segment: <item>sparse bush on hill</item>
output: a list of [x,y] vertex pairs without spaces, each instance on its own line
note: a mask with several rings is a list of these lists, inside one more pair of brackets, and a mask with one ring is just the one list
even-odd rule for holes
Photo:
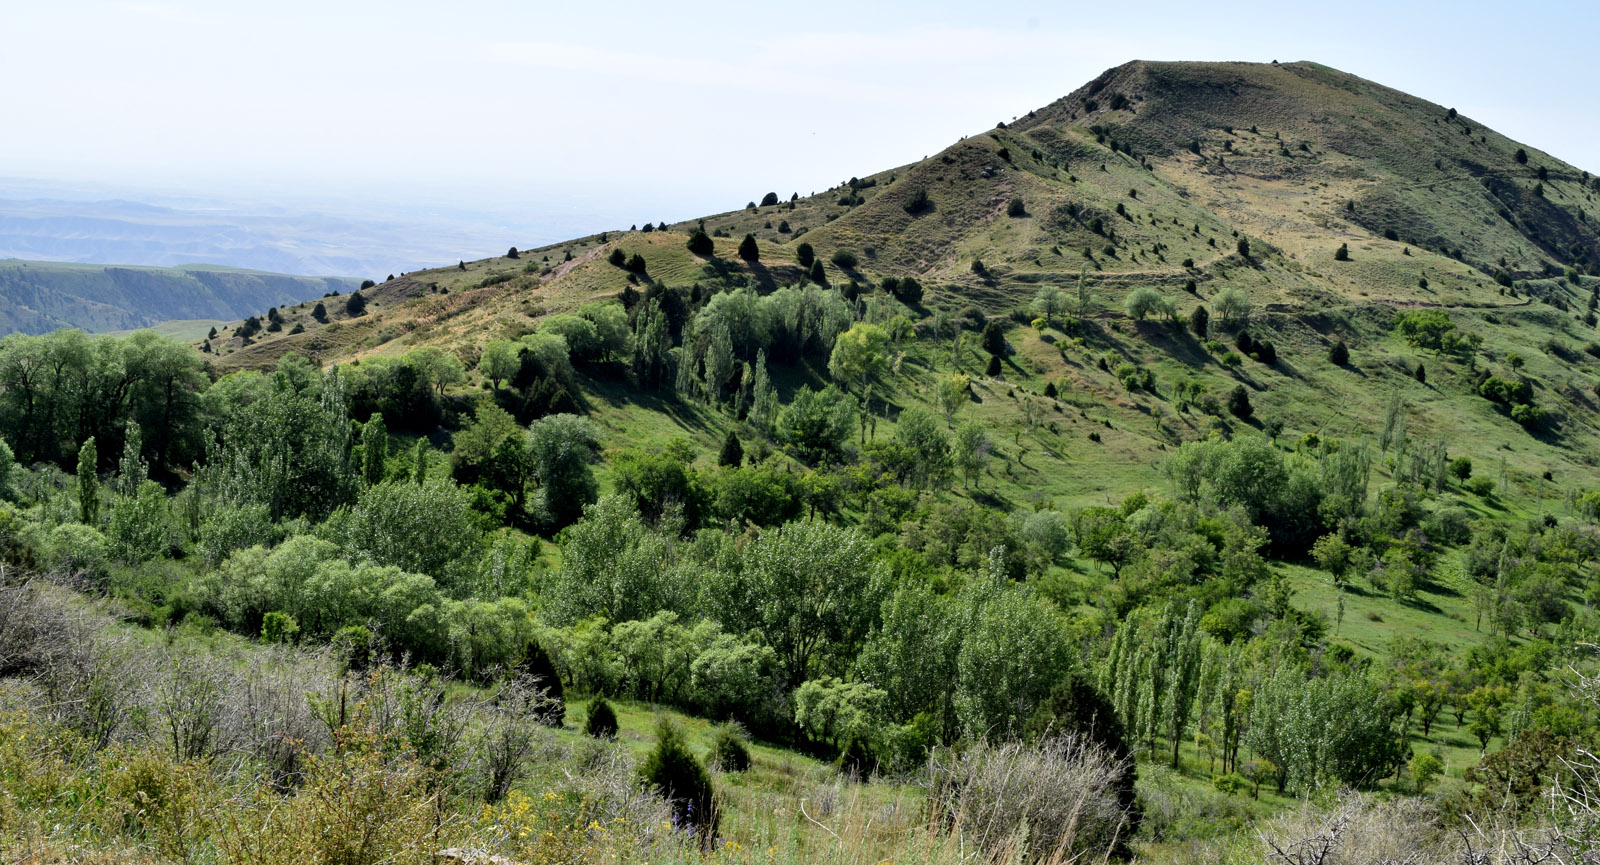
[[1329,349],[1328,358],[1330,362],[1337,366],[1343,366],[1349,361],[1349,354],[1347,346],[1342,339],[1338,339]]
[[609,702],[602,696],[596,696],[589,702],[585,723],[584,731],[587,735],[601,739],[615,739],[619,731],[619,724],[615,711]]
[[753,235],[747,233],[738,247],[738,255],[746,261],[753,262],[759,260],[759,247]]
[[367,304],[364,296],[358,291],[348,296],[346,300],[345,307],[346,313],[353,317],[358,317],[365,314]]
[[779,202],[777,194],[774,192],[769,192],[762,198],[760,206],[764,207],[777,205]]
[[1348,261],[1350,257],[1347,243],[1342,243],[1335,252],[1334,257],[1335,261]]
[[686,245],[687,249],[693,254],[701,256],[710,256],[714,251],[714,245],[712,240],[703,229],[696,229],[691,235]]
[[933,208],[933,203],[925,188],[919,188],[911,194],[904,204],[905,211],[914,216],[920,215],[929,211]]
[[855,253],[846,249],[839,249],[832,254],[831,260],[834,265],[844,270],[851,271],[855,270],[859,263],[859,259]]
[[1237,385],[1230,392],[1228,397],[1227,408],[1230,414],[1247,421],[1253,417],[1254,411],[1248,390],[1242,385]]
[[1007,216],[1014,218],[1020,218],[1028,215],[1025,204],[1022,198],[1012,198],[1008,204],[1007,209]]

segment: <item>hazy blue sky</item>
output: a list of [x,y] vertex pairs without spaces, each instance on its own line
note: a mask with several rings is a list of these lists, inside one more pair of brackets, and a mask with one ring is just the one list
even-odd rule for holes
[[192,2],[188,0],[7,2],[0,18],[8,37],[0,58],[0,174],[251,197],[364,199],[571,218],[573,232],[735,208],[766,191],[810,193],[849,177],[911,161],[1065,94],[1108,67],[1130,59],[1315,60],[1436,101],[1583,168],[1600,172],[1600,99],[1592,40],[1600,17],[1587,3],[1340,3],[1071,2],[726,4],[691,0],[646,3],[398,2]]

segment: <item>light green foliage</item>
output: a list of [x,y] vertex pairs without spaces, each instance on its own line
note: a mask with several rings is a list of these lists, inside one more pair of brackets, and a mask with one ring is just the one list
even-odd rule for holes
[[1330,533],[1319,539],[1312,548],[1312,554],[1320,567],[1329,573],[1335,583],[1342,584],[1351,565],[1353,549],[1338,533]]
[[720,632],[715,623],[702,621],[691,626],[680,625],[678,613],[662,611],[642,620],[620,622],[612,628],[611,644],[626,686],[635,698],[649,702],[681,703],[686,701],[691,683],[692,663]]
[[633,338],[629,326],[627,315],[619,303],[595,303],[582,306],[576,311],[579,316],[591,324],[595,341],[593,351],[599,360],[606,361],[629,357],[633,351]]
[[772,383],[768,369],[766,351],[763,349],[758,352],[752,371],[753,380],[748,420],[759,431],[766,433],[770,431],[779,414],[779,401],[776,389]]
[[924,487],[941,485],[947,481],[952,463],[950,438],[931,415],[920,408],[912,407],[902,412],[897,422],[894,438],[895,443],[904,448],[912,455],[911,478],[914,485]]
[[79,450],[77,466],[77,493],[79,508],[79,520],[86,525],[93,526],[98,524],[100,486],[98,478],[97,463],[97,448],[95,440],[92,436],[83,442]]
[[597,427],[587,419],[568,414],[558,414],[539,419],[530,425],[527,436],[533,478],[539,485],[537,504],[539,513],[546,525],[557,528],[576,520],[583,507],[596,501],[598,488],[590,465],[599,436]]
[[584,518],[568,528],[564,534],[561,568],[552,574],[543,587],[543,617],[554,625],[570,625],[597,614],[619,621],[647,618],[658,610],[686,611],[692,607],[673,571],[670,540],[645,525],[629,496],[609,495],[584,509]]
[[1359,673],[1334,672],[1309,679],[1301,669],[1285,664],[1263,681],[1253,696],[1247,745],[1278,768],[1278,789],[1305,792],[1329,783],[1372,785],[1390,770],[1402,741],[1393,728],[1387,702],[1382,699],[1378,687]]
[[969,487],[979,485],[982,473],[993,446],[987,432],[982,425],[975,421],[967,421],[957,426],[951,445],[952,464],[963,477]]
[[1124,306],[1128,315],[1136,320],[1142,321],[1152,313],[1157,311],[1164,299],[1160,293],[1152,288],[1141,286],[1130,292],[1125,300]]
[[905,724],[923,712],[935,716],[947,736],[954,733],[956,723],[951,682],[955,681],[965,619],[954,599],[938,595],[922,585],[902,585],[883,604],[880,623],[863,647],[856,665],[856,676],[886,691],[884,708],[888,720]]
[[1065,623],[1052,606],[1024,591],[1004,586],[976,586],[968,599],[972,624],[963,636],[956,665],[957,681],[954,705],[962,729],[972,739],[1003,738],[1016,733],[1072,667],[1073,652]]
[[854,740],[861,741],[873,739],[881,726],[886,692],[863,682],[844,682],[835,676],[805,682],[795,690],[793,697],[795,723],[813,739],[837,746]]
[[1046,325],[1052,325],[1056,318],[1066,310],[1068,302],[1066,295],[1059,287],[1052,285],[1045,285],[1036,293],[1030,305],[1030,309],[1045,320]]
[[634,322],[633,356],[632,360],[634,373],[640,385],[647,388],[659,388],[668,383],[673,373],[674,358],[668,324],[658,299],[651,298],[644,303]]
[[243,405],[231,406],[222,434],[222,449],[214,463],[217,471],[217,492],[230,501],[259,503],[267,506],[274,520],[287,516],[324,516],[351,496],[355,479],[350,462],[350,445],[342,375],[337,367],[324,376],[321,397],[293,390],[286,377],[278,376],[268,382],[262,393]]
[[428,575],[448,586],[461,576],[477,553],[480,533],[467,493],[447,478],[431,478],[420,484],[403,481],[384,482],[363,491],[354,506],[330,519],[325,532],[352,561],[365,561]]
[[890,342],[889,333],[882,327],[874,324],[860,323],[836,338],[829,360],[828,369],[834,380],[859,392],[863,392],[888,371],[888,347]]
[[798,477],[780,466],[769,463],[762,466],[724,467],[717,472],[712,483],[712,508],[716,515],[737,524],[752,523],[762,526],[777,526],[801,513],[803,492]]
[[1445,311],[1436,309],[1409,310],[1396,318],[1395,327],[1411,346],[1433,350],[1438,353],[1455,351],[1463,345],[1461,338],[1456,332],[1456,325]]
[[758,629],[777,653],[785,683],[791,688],[815,674],[839,675],[847,668],[872,624],[884,588],[882,570],[875,564],[870,543],[859,532],[819,522],[794,522],[764,533],[747,545],[731,572],[714,575],[705,586],[707,611],[731,633]]
[[119,494],[113,499],[108,516],[106,534],[115,555],[124,561],[131,563],[145,562],[162,555],[168,547],[168,510],[165,492],[160,485],[150,481],[144,481],[130,494]]
[[362,452],[361,471],[363,479],[367,485],[374,485],[382,481],[389,448],[388,433],[381,414],[375,413],[362,428],[361,441]]
[[299,626],[292,616],[282,612],[274,611],[266,614],[263,618],[261,633],[262,642],[272,644],[292,643],[299,632]]
[[1213,296],[1211,306],[1222,318],[1225,323],[1232,324],[1239,324],[1247,321],[1253,306],[1245,293],[1235,288],[1224,288]]
[[483,377],[489,380],[494,388],[499,389],[501,382],[516,376],[521,364],[519,355],[520,347],[514,340],[498,339],[489,342],[484,348],[478,362],[478,370]]
[[970,378],[964,374],[953,373],[941,377],[935,382],[934,400],[948,423],[953,423],[954,417],[970,401]]
[[421,371],[429,385],[442,396],[448,387],[464,382],[466,378],[465,370],[460,358],[453,354],[433,346],[426,346],[407,353],[403,358],[404,362]]
[[840,455],[854,425],[858,405],[855,398],[830,385],[819,391],[804,386],[796,392],[792,401],[780,411],[777,420],[776,438],[782,443],[792,448],[801,459],[814,464]]
[[12,476],[15,469],[15,461],[13,451],[3,438],[0,438],[0,500],[9,498],[13,495]]
[[548,330],[542,330],[523,336],[519,341],[519,346],[531,354],[541,367],[552,375],[559,383],[570,389],[576,386],[576,379],[571,360],[572,352],[566,339],[558,333]]
[[208,506],[205,518],[199,529],[198,546],[202,561],[209,567],[216,567],[234,551],[272,542],[278,535],[267,506],[258,502],[239,502],[213,501]]
[[714,718],[737,717],[753,722],[770,720],[778,693],[775,682],[778,666],[777,654],[770,646],[757,642],[750,642],[730,634],[717,634],[695,657],[691,665],[691,692],[697,705]]
[[1417,792],[1422,793],[1440,776],[1444,774],[1444,765],[1437,756],[1427,753],[1414,754],[1408,764],[1408,770],[1413,787]]
[[1070,550],[1072,545],[1070,525],[1067,516],[1060,511],[1050,510],[1043,510],[1027,514],[1021,521],[1021,532],[1028,542],[1041,551],[1048,560],[1053,563],[1062,560]]
[[83,575],[95,579],[104,579],[111,556],[111,547],[106,537],[97,529],[84,524],[67,522],[44,531],[38,543],[39,564],[50,573],[65,575]]

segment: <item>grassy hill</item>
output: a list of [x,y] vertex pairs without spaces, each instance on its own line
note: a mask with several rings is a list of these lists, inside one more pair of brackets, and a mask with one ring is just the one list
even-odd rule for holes
[[[1595,178],[1441,107],[1315,64],[1133,63],[1110,70],[1073,94],[912,164],[860,176],[813,196],[756,193],[748,206],[685,223],[611,231],[283,305],[194,340],[214,374],[280,368],[281,376],[222,379],[204,396],[222,436],[306,436],[335,481],[359,460],[362,489],[320,497],[334,515],[273,518],[250,530],[241,507],[290,457],[204,468],[178,497],[223,566],[184,559],[111,571],[107,590],[142,621],[267,634],[229,594],[257,580],[299,618],[303,645],[365,629],[332,600],[392,578],[398,636],[456,669],[501,626],[532,628],[568,683],[574,727],[593,693],[623,694],[621,750],[640,758],[653,744],[654,701],[717,715],[646,674],[650,645],[689,691],[721,652],[692,643],[719,627],[769,649],[806,616],[829,617],[883,587],[897,594],[863,613],[864,641],[762,684],[755,771],[723,784],[728,857],[769,861],[943,861],[915,846],[962,837],[929,819],[923,744],[983,741],[997,726],[949,727],[955,715],[1017,727],[1050,711],[1067,675],[1086,677],[1134,731],[1141,823],[1132,839],[1142,861],[1260,861],[1273,821],[1332,819],[1334,778],[1398,803],[1392,825],[1440,827],[1492,799],[1466,772],[1550,729],[1593,740],[1594,711],[1557,702],[1563,667],[1589,671],[1575,643],[1594,640],[1599,592],[1595,454],[1600,447],[1600,206]],[[462,537],[493,521],[497,545],[473,581],[431,599],[399,566],[339,582],[372,553],[382,496],[395,496],[394,520],[451,502]],[[887,774],[863,785],[823,765],[847,744],[797,711],[805,687],[862,703]],[[641,344],[673,303],[669,385],[648,387],[624,348],[534,355],[580,311]],[[1267,740],[1291,715],[1297,732],[1379,718],[1359,774],[1287,780],[1289,767],[1316,761]],[[787,412],[825,385],[846,385],[845,442],[818,458],[788,420],[756,420],[749,380],[768,371]],[[728,301],[809,304],[827,340],[785,334],[754,350],[699,316]],[[883,372],[871,387],[835,371],[827,350],[865,323],[883,329]],[[973,472],[917,481],[915,458],[963,457],[945,430],[986,435]],[[547,745],[517,793],[552,803],[572,772]],[[576,524],[549,517],[593,489],[556,483],[568,466],[587,483],[592,462],[602,502]],[[791,616],[744,622],[822,572],[831,580]],[[29,482],[40,526],[71,509],[66,483]],[[490,344],[525,338],[513,373],[475,371]],[[1185,668],[1205,695],[1164,729],[1157,706],[1177,707]],[[339,403],[292,354],[345,370]],[[1351,573],[1339,582],[1311,541],[1346,542]],[[268,556],[318,549],[315,581]],[[1214,454],[1187,491],[1172,455]],[[697,753],[709,749],[713,727],[680,716]],[[884,582],[862,589],[863,567],[830,556],[853,548]],[[1033,515],[1060,528],[1052,545],[1024,533]],[[549,460],[536,488],[518,461],[537,451]],[[349,450],[320,448],[352,428],[366,421]],[[1412,755],[1435,757],[1442,780],[1416,770]],[[557,734],[579,761],[588,747],[570,730]],[[1252,732],[1241,763],[1233,710]],[[899,440],[920,423],[928,449]],[[1001,676],[1015,691],[980,702]]]
[[63,327],[74,327],[93,332],[146,328],[172,319],[231,320],[270,307],[355,288],[360,280],[334,277],[301,277],[209,265],[192,265],[172,268],[112,266],[12,260],[0,261],[0,332],[41,333]]
[[[872,286],[886,277],[915,276],[928,290],[912,316],[971,307],[991,316],[1022,309],[1043,285],[1074,292],[1081,276],[1092,300],[1083,332],[1011,330],[1014,353],[1002,380],[979,379],[975,412],[1020,420],[1015,391],[1039,393],[1051,381],[1062,391],[1060,431],[1023,472],[1030,488],[1078,500],[1100,493],[1108,464],[1122,489],[1156,482],[1150,465],[1168,445],[1207,433],[1216,420],[1175,410],[1170,384],[1191,378],[1218,396],[1240,382],[1249,388],[1260,418],[1283,424],[1286,435],[1359,436],[1372,430],[1395,392],[1410,406],[1413,437],[1446,435],[1483,464],[1509,463],[1507,478],[1532,495],[1560,499],[1556,483],[1592,473],[1596,439],[1594,327],[1584,319],[1600,262],[1598,179],[1439,106],[1316,64],[1133,63],[1119,67],[1009,126],[969,137],[918,163],[868,175],[817,195],[723,213],[653,231],[615,231],[449,269],[414,272],[369,290],[367,313],[355,319],[330,306],[328,325],[310,318],[308,304],[286,309],[283,331],[243,341],[225,332],[214,345],[219,370],[264,366],[295,350],[327,362],[436,345],[472,360],[487,341],[532,331],[542,316],[619,295],[633,283],[720,289],[746,283],[762,291],[806,280],[795,249],[810,243],[832,284]],[[1189,330],[1128,318],[1123,301],[1138,286],[1158,289],[1184,319],[1226,288],[1243,292],[1253,306],[1247,331],[1275,343],[1279,362],[1228,367]],[[1520,355],[1550,423],[1531,437],[1494,404],[1472,393],[1479,362],[1497,370],[1512,351]],[[1415,309],[1443,309],[1460,331],[1481,335],[1482,351],[1468,364],[1412,347],[1392,331],[1396,314]],[[930,340],[909,349],[895,390],[914,403],[943,365]],[[1153,369],[1155,388],[1130,393],[1111,371],[1124,361]],[[685,249],[685,233],[699,226],[714,235],[715,253],[699,257]],[[648,262],[644,281],[607,261],[616,249]],[[1114,427],[1091,449],[1071,427],[1090,421]],[[744,262],[735,251],[746,232],[758,239],[760,261]],[[1351,363],[1337,368],[1326,357],[1336,339],[1350,346]],[[831,261],[843,249],[859,261],[848,270]],[[905,205],[921,192],[930,204],[914,214]],[[975,351],[964,368],[983,367]]]

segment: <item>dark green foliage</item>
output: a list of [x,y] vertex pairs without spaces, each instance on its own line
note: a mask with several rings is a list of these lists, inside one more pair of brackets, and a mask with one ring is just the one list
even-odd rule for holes
[[613,249],[608,258],[609,263],[617,267],[622,267],[626,264],[627,258],[626,253],[619,247]]
[[515,246],[511,246],[505,256],[508,259],[519,259],[520,255],[518,250]]
[[1330,362],[1337,366],[1343,366],[1349,361],[1349,352],[1344,340],[1338,339],[1330,348],[1328,354],[1328,358]]
[[759,260],[759,248],[755,238],[752,234],[746,234],[738,248],[738,254],[744,261],[754,262]]
[[358,291],[348,296],[345,305],[345,309],[347,314],[353,317],[358,317],[365,314],[367,303],[365,297]]
[[653,792],[667,800],[671,807],[674,824],[683,829],[693,828],[705,844],[716,837],[720,816],[710,776],[689,750],[681,732],[671,721],[663,718],[658,725],[656,745],[640,768],[641,779]]
[[777,205],[779,202],[777,194],[774,192],[770,192],[764,195],[759,205],[763,207]]
[[1519,164],[1526,164],[1528,160],[1528,155],[1524,148],[1519,147],[1515,152],[1514,157],[1515,161]]
[[1002,371],[1002,364],[998,355],[991,355],[987,364],[985,371],[986,376],[995,377],[1001,375]]
[[1241,257],[1247,260],[1251,259],[1251,249],[1247,238],[1240,236],[1236,244],[1236,250]]
[[835,760],[834,765],[836,770],[850,777],[866,780],[877,767],[877,759],[866,742],[861,737],[853,737]]
[[855,253],[846,249],[839,249],[832,255],[831,260],[834,265],[844,270],[855,270],[859,263],[859,259]]
[[1252,355],[1260,362],[1266,365],[1274,365],[1277,361],[1277,356],[1275,346],[1271,341],[1265,340],[1257,340],[1254,345]]
[[1422,363],[1418,363],[1413,373],[1414,379],[1420,383],[1426,384],[1427,379],[1426,370],[1424,365]]
[[636,253],[628,258],[624,266],[630,272],[642,275],[647,272],[647,264],[642,254]]
[[729,726],[724,726],[719,728],[710,753],[709,762],[723,772],[743,772],[748,770],[752,763],[751,755],[744,739],[737,730]]
[[1227,402],[1227,410],[1236,417],[1246,421],[1250,420],[1254,413],[1248,390],[1242,385],[1237,385],[1230,391]]
[[696,229],[687,242],[687,249],[694,254],[701,256],[710,256],[714,250],[714,244],[709,236],[703,229]]
[[1042,394],[1048,398],[1055,399],[1058,395],[1058,390],[1054,382],[1047,382]]
[[1209,321],[1209,313],[1206,307],[1202,306],[1197,306],[1191,313],[1189,321],[1191,329],[1196,336],[1202,339],[1207,337]]
[[585,721],[584,732],[589,736],[602,739],[615,739],[619,730],[619,724],[615,711],[609,702],[602,696],[597,695],[589,704]]
[[933,203],[925,188],[919,188],[910,195],[904,205],[905,212],[914,216],[920,215],[933,209]]
[[991,319],[984,326],[981,339],[981,345],[984,351],[996,357],[1007,353],[1007,342],[1005,337],[1003,323],[998,319]]
[[813,260],[808,277],[811,282],[821,286],[825,286],[829,284],[823,263],[819,260]]
[[810,268],[815,261],[815,254],[814,249],[809,242],[803,242],[797,245],[796,250],[797,262],[803,268]]
[[718,466],[740,467],[743,461],[743,449],[738,436],[734,431],[730,429],[725,438],[718,457]]
[[1337,261],[1348,261],[1350,257],[1347,243],[1342,243],[1335,253],[1333,258]]
[[532,687],[541,691],[543,699],[538,702],[535,714],[537,721],[544,726],[559,727],[563,725],[565,714],[564,689],[559,675],[550,656],[537,641],[529,641],[526,645],[518,669]]
[[1020,218],[1028,215],[1025,204],[1022,198],[1012,198],[1008,204],[1007,211],[1008,216],[1014,218]]
[[905,304],[914,306],[922,301],[924,294],[924,288],[915,277],[908,276],[896,281],[890,292],[899,300]]
[[1255,343],[1248,331],[1241,330],[1236,336],[1235,341],[1235,346],[1241,354],[1247,355],[1253,352],[1255,347]]

